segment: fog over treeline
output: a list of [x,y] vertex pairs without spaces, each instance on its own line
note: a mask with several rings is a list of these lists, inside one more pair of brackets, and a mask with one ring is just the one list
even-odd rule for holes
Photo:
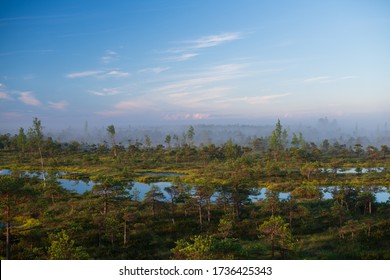
[[[275,129],[276,119],[274,124],[245,125],[239,124],[195,124],[161,125],[157,126],[147,125],[130,125],[126,126],[113,124],[116,130],[115,137],[117,143],[126,146],[130,144],[140,143],[144,145],[146,137],[149,137],[152,146],[162,145],[166,146],[165,139],[168,134],[172,137],[171,145],[181,145],[186,139],[189,127],[193,126],[195,133],[193,140],[194,145],[201,146],[210,144],[221,145],[230,139],[237,144],[250,146],[256,138],[265,138],[270,137],[273,129]],[[356,144],[360,144],[365,147],[370,145],[378,147],[382,145],[390,145],[390,129],[387,122],[375,125],[361,125],[351,122],[340,122],[334,119],[329,119],[325,117],[310,122],[285,123],[281,119],[281,123],[288,133],[288,139],[290,142],[294,132],[297,136],[300,132],[306,142],[312,142],[319,146],[326,138],[331,144],[336,142],[352,147]],[[69,142],[76,141],[89,144],[97,144],[106,142],[110,145],[110,136],[106,129],[108,125],[95,126],[89,125],[88,120],[74,127],[70,126],[64,129],[47,128],[43,121],[44,133],[46,137],[51,137],[56,140],[62,142]],[[8,133],[18,133],[2,131],[1,134]],[[30,127],[24,127],[26,131]]]

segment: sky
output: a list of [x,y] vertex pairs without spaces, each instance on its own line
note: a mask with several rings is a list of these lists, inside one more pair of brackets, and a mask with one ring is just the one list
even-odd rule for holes
[[390,120],[390,1],[366,0],[309,1],[217,0],[183,1],[179,0],[121,1],[40,1],[0,0],[0,130],[31,126],[33,117],[40,118],[45,126],[60,128],[84,126],[87,121],[89,125],[155,125],[193,123],[221,124],[240,123],[261,123],[270,120],[309,120],[321,117],[337,118]]

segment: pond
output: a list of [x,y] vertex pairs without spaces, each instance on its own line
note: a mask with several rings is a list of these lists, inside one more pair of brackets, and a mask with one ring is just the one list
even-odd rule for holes
[[[132,190],[130,192],[132,195],[136,194],[139,200],[143,200],[147,191],[151,188],[152,185],[158,186],[168,200],[169,197],[168,193],[165,192],[164,188],[172,186],[171,182],[159,182],[148,184],[138,182],[134,181]],[[58,178],[57,180],[61,185],[64,188],[68,190],[72,190],[77,193],[82,194],[87,191],[90,191],[95,184],[96,183],[92,181],[74,180]],[[390,198],[390,194],[387,187],[381,186],[377,187],[375,192],[376,202],[381,203],[386,203]],[[332,191],[336,188],[333,186],[328,186],[326,187],[320,187],[323,195],[322,199],[333,199]],[[267,188],[260,188],[258,194],[250,197],[253,202],[266,199],[266,194]],[[288,199],[290,195],[290,192],[279,192],[279,199],[282,200]],[[0,175],[10,175],[11,171],[7,169],[2,169],[4,170],[0,170]],[[36,176],[40,177],[42,175],[40,173],[36,173],[26,172],[27,176]],[[168,172],[163,175],[172,174],[169,176],[180,176],[176,173],[168,173]],[[214,202],[218,196],[217,192],[212,198]],[[58,175],[63,175],[66,174],[62,172]]]
[[[95,184],[95,182],[91,180],[85,181],[81,180],[77,180],[58,178],[57,180],[61,185],[65,189],[73,191],[79,194],[82,194],[86,192],[91,190]],[[168,193],[165,192],[164,188],[172,186],[171,182],[159,182],[148,184],[138,182],[134,181],[133,186],[131,193],[133,194],[138,192],[139,199],[143,200],[146,192],[151,188],[151,185],[155,185],[160,188],[165,196],[168,197]],[[185,174],[172,173],[168,172],[145,172],[141,174],[148,175],[154,175],[170,177],[175,176],[181,176]],[[37,177],[42,178],[42,172],[22,172],[26,175],[32,177]],[[12,171],[8,169],[0,170],[0,175],[11,175]],[[57,176],[66,175],[66,172],[56,172]]]
[[[336,173],[339,174],[354,174],[361,173],[363,174],[373,172],[381,172],[385,171],[385,168],[383,167],[378,167],[374,168],[361,168],[360,170],[357,168],[339,168],[335,169]],[[334,170],[329,168],[320,168],[321,172],[332,173],[334,172]]]
[[[154,185],[158,187],[163,193],[168,200],[169,196],[168,194],[164,189],[168,187],[172,186],[171,182],[157,182],[149,184],[142,183],[134,181],[132,190],[130,191],[132,195],[138,192],[138,199],[143,200],[146,192],[150,190],[151,186]],[[88,182],[72,180],[64,179],[58,179],[58,180],[64,188],[69,190],[73,190],[81,194],[92,189],[92,188],[95,183],[91,181]],[[380,203],[384,203],[389,200],[390,194],[386,187],[377,187],[375,194],[376,202]],[[336,188],[333,185],[328,187],[320,187],[323,195],[323,199],[333,199],[332,191]],[[250,198],[253,202],[266,199],[266,194],[267,188],[261,188],[258,195],[250,196]],[[290,195],[290,192],[279,192],[279,199],[282,200],[288,199]],[[217,198],[217,193],[211,198],[214,202]]]
[[[390,198],[390,193],[388,192],[388,188],[380,186],[381,187],[376,187],[376,191],[374,193],[376,200],[376,202],[381,203],[386,203]],[[333,186],[329,186],[327,187],[320,187],[323,196],[322,197],[323,200],[332,199],[333,197],[332,191],[336,188]],[[260,190],[260,194],[253,196],[250,197],[253,202],[263,200],[266,198],[266,194],[267,188],[261,188]],[[285,200],[289,198],[290,196],[290,192],[280,192],[279,195],[279,200]]]

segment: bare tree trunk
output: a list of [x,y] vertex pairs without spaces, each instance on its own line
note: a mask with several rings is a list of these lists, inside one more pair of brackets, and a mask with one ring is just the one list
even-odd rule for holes
[[198,207],[199,219],[199,223],[201,227],[203,223],[202,215],[202,212],[201,201],[199,201]]
[[42,154],[41,149],[39,146],[38,150],[39,148],[40,159],[42,172],[42,176],[44,185],[45,188],[46,186],[46,179],[44,169],[44,163]]
[[171,206],[171,217],[173,225],[175,225],[175,209],[174,202],[172,199]]
[[115,142],[114,143],[114,148],[113,146],[114,155],[115,160],[117,157],[117,148]]
[[127,220],[128,216],[126,212],[124,215],[124,227],[123,240],[123,244],[126,245],[127,243]]
[[210,198],[209,196],[207,203],[207,215],[208,221],[210,224],[211,218],[211,205]]

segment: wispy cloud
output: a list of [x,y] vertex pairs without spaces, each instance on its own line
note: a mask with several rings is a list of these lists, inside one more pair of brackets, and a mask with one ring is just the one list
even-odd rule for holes
[[164,58],[165,61],[180,62],[188,60],[196,56],[198,56],[198,53],[185,53],[175,56],[168,57]]
[[41,105],[41,102],[30,92],[21,92],[19,98],[19,100],[23,102],[25,104],[33,106],[37,106]]
[[198,39],[192,41],[188,41],[189,47],[189,48],[193,49],[197,49],[206,48],[217,46],[227,42],[234,41],[242,38],[242,34],[237,32],[231,32],[227,33],[224,33],[216,35],[205,36]]
[[173,75],[164,77],[164,81],[160,82],[159,86],[144,93],[149,97],[160,104],[165,108],[175,108],[181,111],[193,110],[198,112],[207,113],[225,109],[230,106],[220,101],[231,95],[234,88],[230,82],[245,76],[249,75],[247,69],[247,64],[233,64],[223,64],[205,68],[201,68],[191,73],[177,75]]
[[267,103],[272,100],[278,99],[289,96],[292,94],[288,92],[289,93],[279,94],[270,95],[262,96],[253,96],[247,97],[249,96],[234,98],[230,98],[223,100],[220,101],[224,102],[232,103],[239,102],[244,102],[250,104],[254,104],[254,105]]
[[340,81],[345,80],[354,79],[357,77],[353,76],[333,77],[327,76],[317,76],[319,77],[314,77],[305,79],[303,82],[306,83],[327,83]]
[[112,71],[107,72],[103,75],[102,76],[103,78],[107,78],[111,77],[116,78],[124,78],[129,76],[131,75],[127,72],[120,71],[116,70],[112,70]]
[[103,71],[92,70],[88,70],[88,71],[79,72],[71,73],[66,75],[67,78],[78,78],[93,77],[103,73]]
[[172,68],[169,67],[154,67],[150,68],[145,68],[138,71],[138,73],[147,73],[160,74],[160,73],[168,70]]
[[104,79],[105,78],[122,78],[129,77],[131,73],[125,72],[117,69],[115,70],[108,70],[104,71],[100,70],[92,70],[80,72],[71,73],[66,75],[67,78],[84,78],[91,77]]
[[215,109],[215,105],[221,100],[225,99],[227,93],[232,89],[228,87],[216,87],[214,88],[210,88],[194,90],[188,92],[182,93],[178,93],[170,94],[165,98],[167,102],[178,107],[209,110]]
[[203,49],[214,47],[218,46],[225,43],[241,39],[243,37],[241,33],[237,32],[226,32],[221,34],[204,36],[193,40],[183,41],[179,44],[179,46],[166,51],[167,53],[176,54],[176,55],[169,57],[164,58],[165,62],[166,61],[180,62],[188,60],[199,55],[199,52]]
[[104,54],[100,59],[102,63],[107,64],[111,63],[117,60],[118,58],[118,54],[114,51],[110,50],[106,50]]
[[103,88],[102,90],[98,91],[91,90],[89,91],[88,92],[94,95],[99,96],[111,96],[116,95],[122,92],[117,88]]
[[69,104],[68,103],[68,102],[61,100],[63,101],[56,102],[48,101],[49,106],[54,109],[63,111],[63,109],[64,111]]
[[187,75],[176,77],[171,81],[153,90],[155,92],[166,94],[192,92],[196,90],[213,87],[215,87],[214,83],[235,79],[246,75],[243,71],[246,65],[244,64],[222,64],[224,65],[219,65],[206,69]]

